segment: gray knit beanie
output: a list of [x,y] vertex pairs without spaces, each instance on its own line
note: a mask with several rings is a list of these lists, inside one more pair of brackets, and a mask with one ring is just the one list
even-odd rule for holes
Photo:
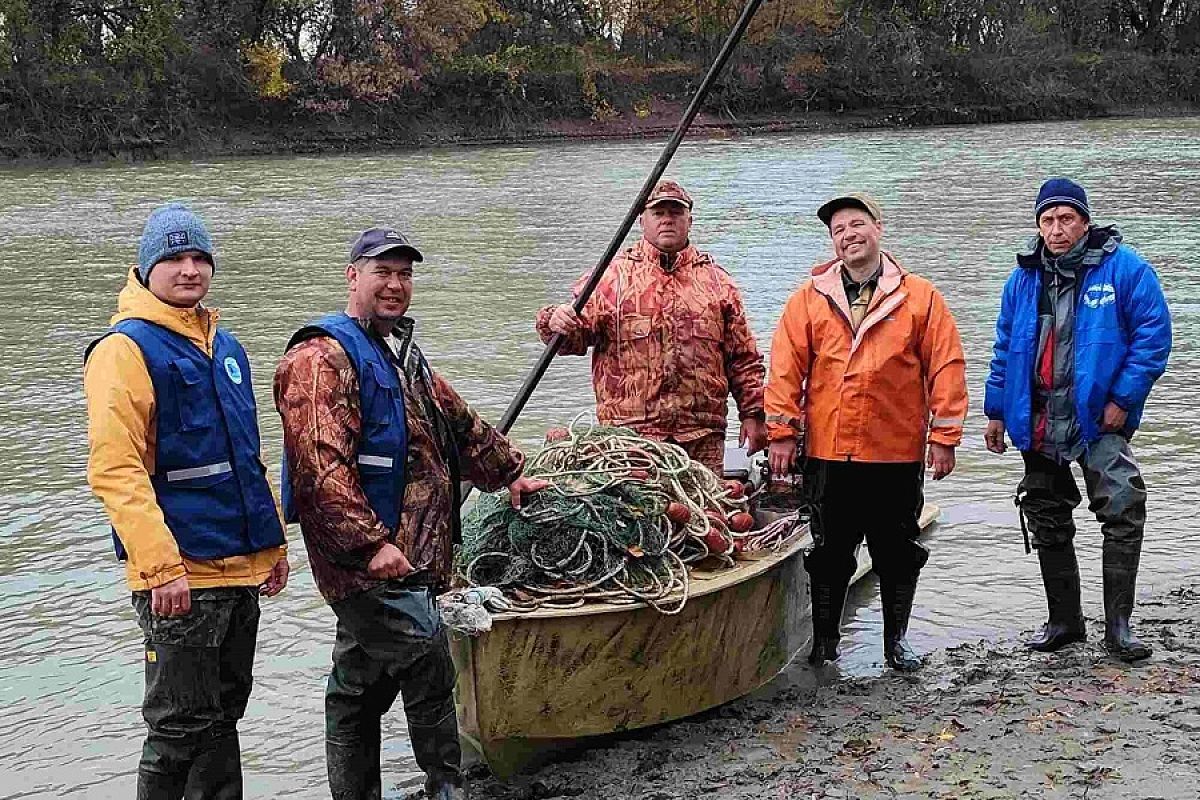
[[152,269],[158,262],[182,252],[192,250],[204,253],[215,267],[215,259],[211,237],[203,221],[183,203],[174,202],[155,208],[147,221],[140,240],[137,269],[140,280],[145,284]]

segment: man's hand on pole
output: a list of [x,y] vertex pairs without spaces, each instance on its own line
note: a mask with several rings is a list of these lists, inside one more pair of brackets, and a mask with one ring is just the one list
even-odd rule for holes
[[555,308],[547,324],[551,331],[559,335],[568,336],[574,333],[580,329],[582,322],[571,304],[562,304]]

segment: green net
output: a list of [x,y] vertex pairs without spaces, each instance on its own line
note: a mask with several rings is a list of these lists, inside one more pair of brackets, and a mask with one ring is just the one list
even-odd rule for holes
[[464,518],[462,543],[456,554],[456,571],[466,584],[500,586],[520,604],[577,603],[592,599],[620,602],[645,601],[666,612],[678,611],[687,597],[687,564],[711,556],[727,559],[734,549],[734,539],[725,524],[730,515],[746,511],[746,501],[703,466],[690,460],[679,446],[646,439],[627,429],[581,424],[575,422],[560,441],[551,442],[527,462],[525,475],[546,479],[551,486],[525,499],[522,510],[512,509],[507,492],[482,496]]

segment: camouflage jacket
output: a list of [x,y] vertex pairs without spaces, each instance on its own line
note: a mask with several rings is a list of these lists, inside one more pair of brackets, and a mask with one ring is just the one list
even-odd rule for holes
[[[314,577],[321,594],[331,603],[380,583],[366,574],[367,564],[392,533],[372,513],[360,484],[356,464],[357,443],[362,429],[357,375],[343,348],[332,338],[320,337],[301,342],[288,351],[275,373],[275,402],[283,420],[284,440],[294,498]],[[521,453],[500,433],[482,420],[440,375],[413,368],[419,352],[411,341],[411,322],[406,320],[388,341],[401,367],[408,432],[408,472],[399,527],[394,541],[419,573],[413,579],[444,590],[451,578],[452,534],[458,511],[453,502],[449,447],[456,448],[463,477],[487,492],[503,488],[520,476],[525,461]],[[453,443],[440,443],[434,417],[441,414]]]
[[[747,320],[741,295],[730,275],[709,256],[690,245],[677,254],[670,267],[664,254],[643,239],[615,258],[581,314],[582,330],[565,339],[560,353],[579,356],[592,349],[592,372],[599,419],[606,424],[625,425],[654,438],[674,437],[683,441],[726,430],[727,398],[732,392],[741,418],[763,415],[765,366]],[[544,342],[553,337],[548,325],[554,305],[538,312],[536,327]],[[576,284],[576,296],[586,280],[586,276]]]

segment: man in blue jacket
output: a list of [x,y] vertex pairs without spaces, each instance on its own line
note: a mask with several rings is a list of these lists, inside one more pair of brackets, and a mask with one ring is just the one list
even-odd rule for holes
[[1125,244],[1116,228],[1093,225],[1085,189],[1066,178],[1054,178],[1043,183],[1034,208],[1039,233],[1017,257],[1017,264],[1004,289],[985,400],[986,445],[993,453],[1005,452],[1005,431],[1024,459],[1026,473],[1018,489],[1018,500],[1038,554],[1050,616],[1039,635],[1026,646],[1047,653],[1085,639],[1072,512],[1082,499],[1069,465],[1080,463],[1089,500],[1103,532],[1103,576],[1107,650],[1128,663],[1149,657],[1151,650],[1133,635],[1130,626],[1146,511],[1146,487],[1128,442],[1138,427],[1150,389],[1165,370],[1171,345],[1170,316],[1159,280],[1150,265]]

